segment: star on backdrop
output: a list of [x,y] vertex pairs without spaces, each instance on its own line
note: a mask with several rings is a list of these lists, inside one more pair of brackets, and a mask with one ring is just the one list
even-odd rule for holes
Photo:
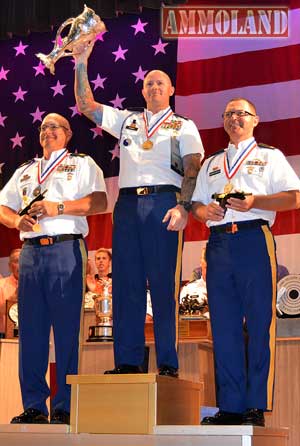
[[24,95],[28,93],[28,91],[22,90],[22,88],[23,87],[19,86],[18,91],[11,93],[16,96],[15,101],[16,103],[19,100],[24,101]]
[[118,50],[111,53],[114,54],[116,58],[115,57],[115,61],[116,63],[119,59],[126,60],[125,57],[126,52],[127,54],[128,49],[122,49],[121,45],[119,45]]
[[12,149],[13,147],[13,149],[18,146],[22,148],[22,140],[26,137],[24,136],[20,136],[18,132],[17,132],[15,137],[14,138],[10,138],[10,139],[13,143]]
[[0,72],[0,80],[5,79],[3,80],[7,80],[7,73],[11,70],[5,70],[3,66],[2,65]]
[[33,123],[37,122],[35,121],[39,121],[41,122],[43,118],[44,117],[42,117],[45,112],[46,111],[41,111],[40,112],[39,107],[37,107],[35,112],[29,114],[33,116]]
[[16,52],[15,56],[21,55],[19,54],[25,55],[25,49],[29,46],[27,45],[23,45],[22,41],[20,41],[18,46],[17,46],[13,48],[17,51]]
[[144,22],[143,24],[139,18],[138,21],[135,25],[131,25],[132,28],[135,28],[135,32],[134,35],[138,34],[140,32],[145,33],[144,27],[149,24],[147,23],[149,22]]

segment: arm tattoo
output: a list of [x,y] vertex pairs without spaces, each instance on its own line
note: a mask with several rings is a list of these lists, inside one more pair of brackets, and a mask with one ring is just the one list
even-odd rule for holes
[[94,100],[93,94],[89,82],[87,72],[87,66],[83,63],[79,63],[75,69],[75,96],[77,105],[79,110],[86,116],[98,125],[101,125],[102,121],[102,115],[103,113],[102,104],[98,103]]
[[181,193],[180,200],[190,202],[194,190],[196,185],[197,176],[200,169],[200,154],[190,154],[183,157],[184,175],[182,182],[181,189]]

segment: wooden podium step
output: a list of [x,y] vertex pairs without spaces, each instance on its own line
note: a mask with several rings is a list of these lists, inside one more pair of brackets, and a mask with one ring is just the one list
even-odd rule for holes
[[45,426],[42,428],[36,428],[32,425],[27,425],[25,430],[17,430],[11,426],[0,425],[0,445],[7,446],[109,446],[288,446],[288,429],[256,428],[249,426],[160,426],[154,427],[154,433],[146,435],[120,434],[93,434],[83,433],[79,434],[65,433],[54,426]]
[[184,380],[150,374],[130,374],[126,375],[71,375],[67,377],[67,383],[71,385],[71,433],[133,434],[152,434],[155,426],[162,425],[197,425],[200,421],[201,396],[203,392],[203,383],[195,383]]
[[153,431],[158,438],[168,438],[172,437],[172,446],[187,446],[197,444],[197,446],[288,446],[289,429],[285,428],[278,429],[248,426],[156,426]]

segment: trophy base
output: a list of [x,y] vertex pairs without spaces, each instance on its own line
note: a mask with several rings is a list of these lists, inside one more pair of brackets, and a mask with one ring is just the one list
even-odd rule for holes
[[112,326],[96,325],[98,326],[90,326],[89,329],[89,338],[88,336],[87,342],[113,342],[112,330]]
[[13,331],[13,337],[18,337],[18,328],[14,328]]

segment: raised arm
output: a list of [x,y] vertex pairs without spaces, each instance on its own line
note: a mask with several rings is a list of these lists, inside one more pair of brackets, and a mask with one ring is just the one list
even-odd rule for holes
[[[78,53],[74,55],[75,61],[75,75],[74,92],[78,109],[81,112],[87,117],[92,120],[95,124],[100,126],[102,124],[103,106],[102,104],[95,101],[89,82],[88,78],[87,69],[87,65],[89,56],[93,48],[93,43],[86,48],[77,48]],[[82,50],[82,52],[78,52]]]

